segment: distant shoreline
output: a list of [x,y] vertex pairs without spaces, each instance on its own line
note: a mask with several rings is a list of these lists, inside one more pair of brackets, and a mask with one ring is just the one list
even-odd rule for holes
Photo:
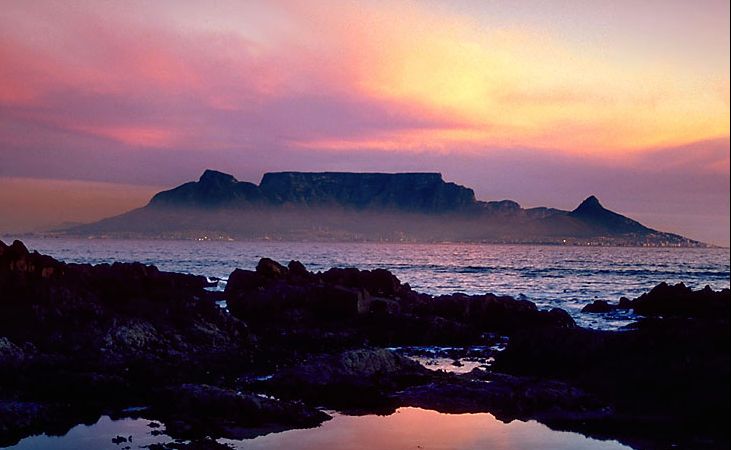
[[493,245],[520,246],[580,247],[622,248],[703,249],[727,249],[731,247],[704,243],[696,245],[658,245],[654,244],[640,245],[594,242],[590,243],[572,242],[552,242],[548,241],[538,242],[484,241],[431,241],[409,240],[398,241],[394,240],[374,240],[364,239],[360,240],[326,239],[248,238],[230,238],[226,237],[214,238],[207,236],[197,237],[130,235],[88,236],[60,233],[28,232],[24,233],[0,233],[0,238],[37,239],[68,239],[72,240],[147,241],[216,242],[244,242],[261,243],[265,242],[288,243],[320,243],[349,244],[420,245]]

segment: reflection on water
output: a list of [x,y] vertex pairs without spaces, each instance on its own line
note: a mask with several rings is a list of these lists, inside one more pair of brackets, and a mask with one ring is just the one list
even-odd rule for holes
[[[132,449],[144,448],[150,444],[168,442],[170,438],[164,435],[158,434],[150,424],[158,424],[149,420],[127,418],[114,421],[107,416],[103,416],[93,425],[77,425],[62,436],[53,436],[41,435],[29,437],[20,441],[17,445],[7,448],[15,450],[79,450],[122,449],[128,446]],[[114,438],[123,437],[127,442],[112,443]],[[131,437],[131,442],[127,439]]]
[[[630,448],[613,441],[600,441],[588,438],[576,433],[551,431],[548,427],[533,421],[528,422],[516,421],[506,424],[486,413],[474,414],[445,414],[417,408],[405,407],[388,416],[346,416],[334,413],[334,418],[317,428],[282,432],[240,441],[220,439],[219,442],[228,444],[237,449],[268,450],[282,449],[297,450],[402,450],[406,449],[441,450],[540,450],[560,449],[565,450],[617,450]],[[170,441],[166,436],[153,436],[147,419],[126,419],[113,421],[103,416],[96,425],[78,426],[62,437],[37,436],[25,439],[12,448],[25,450],[68,449],[88,450],[106,448],[141,448],[152,443]],[[118,436],[131,437],[131,441],[113,444],[112,439]]]

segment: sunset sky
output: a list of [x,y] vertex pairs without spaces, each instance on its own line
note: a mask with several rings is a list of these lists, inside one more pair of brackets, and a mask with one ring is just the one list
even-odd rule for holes
[[15,232],[104,217],[141,205],[157,190],[197,178],[206,167],[225,171],[243,180],[258,182],[263,172],[276,170],[439,171],[449,180],[473,187],[481,200],[513,199],[525,206],[543,205],[571,209],[593,193],[607,206],[656,228],[723,245],[729,244],[729,1],[625,0],[287,1],[0,1],[0,211],[0,232]]

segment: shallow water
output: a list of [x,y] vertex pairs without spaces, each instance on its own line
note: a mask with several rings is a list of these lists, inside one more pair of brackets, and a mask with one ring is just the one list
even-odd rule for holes
[[[274,433],[252,439],[238,440],[219,439],[219,442],[229,444],[236,449],[259,450],[287,449],[292,450],[394,450],[413,449],[436,450],[551,450],[618,450],[631,448],[614,441],[602,441],[588,438],[576,433],[554,431],[534,421],[513,421],[507,424],[500,421],[489,413],[469,414],[445,414],[417,408],[405,407],[388,416],[369,415],[361,416],[347,416],[334,413],[333,419],[316,428]],[[128,446],[133,450],[157,442],[168,442],[172,439],[165,436],[151,436],[150,420],[140,419],[112,420],[105,415],[95,425],[78,425],[62,437],[36,436],[27,438],[9,449],[20,450],[42,449],[73,450],[121,449]],[[131,442],[123,442],[117,445],[111,442],[117,435],[132,438]]]
[[[530,299],[541,307],[560,307],[566,309],[583,326],[606,329],[621,327],[634,319],[627,311],[604,315],[580,313],[581,308],[595,299],[616,301],[622,296],[633,298],[647,291],[662,281],[671,283],[682,282],[696,289],[708,285],[715,289],[729,287],[730,261],[729,249],[699,249],[456,244],[307,243],[195,241],[47,239],[24,239],[30,248],[68,262],[95,263],[119,261],[136,261],[156,265],[162,270],[186,272],[224,279],[236,268],[253,269],[261,257],[269,257],[284,263],[292,259],[301,260],[310,270],[319,271],[338,266],[349,266],[363,269],[386,268],[417,290],[433,294],[442,294],[455,292],[476,293],[488,292]],[[4,237],[7,243],[13,237]]]

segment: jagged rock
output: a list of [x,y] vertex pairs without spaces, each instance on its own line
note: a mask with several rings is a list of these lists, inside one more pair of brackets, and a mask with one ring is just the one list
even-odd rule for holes
[[505,351],[497,355],[493,369],[514,374],[557,379],[569,383],[595,395],[616,408],[616,417],[627,417],[627,424],[634,422],[636,428],[652,434],[653,427],[675,430],[693,429],[695,433],[711,435],[728,442],[728,430],[725,426],[728,420],[729,333],[728,318],[718,319],[655,319],[642,322],[634,328],[620,331],[604,331],[579,328],[535,330],[514,335]]
[[331,418],[327,414],[298,402],[277,400],[246,392],[241,392],[209,385],[185,384],[168,388],[157,397],[153,406],[154,413],[165,425],[167,434],[175,438],[194,439],[208,436],[240,439],[285,429],[314,427]]
[[437,377],[431,382],[408,388],[398,393],[397,397],[403,404],[453,414],[489,412],[504,421],[535,419],[544,423],[559,420],[577,422],[609,418],[613,411],[606,402],[602,402],[592,395],[570,384],[552,380],[516,376],[477,369],[465,374]]
[[300,261],[293,260],[288,263],[287,269],[288,267],[289,273],[293,276],[306,277],[310,277],[310,272],[306,268]]
[[617,306],[617,309],[624,309],[624,310],[633,308],[632,307],[632,302],[629,298],[625,297],[621,297]]
[[589,304],[583,307],[581,311],[585,313],[608,313],[618,308],[614,305],[610,305],[607,301],[603,300],[596,300]]
[[333,405],[359,406],[383,402],[389,393],[401,387],[427,381],[431,377],[431,373],[415,361],[385,349],[363,349],[344,352],[336,355],[316,356],[301,364],[279,371],[269,380],[262,384],[265,389],[287,398],[302,398],[312,401],[323,401]]
[[284,266],[275,261],[268,258],[262,258],[257,265],[256,272],[265,278],[272,279],[276,279],[286,277],[288,273],[288,269]]
[[632,307],[637,314],[648,316],[672,316],[718,318],[728,319],[731,305],[731,292],[728,288],[720,291],[713,291],[708,285],[703,289],[694,291],[682,283],[671,286],[663,282],[656,286],[649,292],[644,294],[632,301]]

